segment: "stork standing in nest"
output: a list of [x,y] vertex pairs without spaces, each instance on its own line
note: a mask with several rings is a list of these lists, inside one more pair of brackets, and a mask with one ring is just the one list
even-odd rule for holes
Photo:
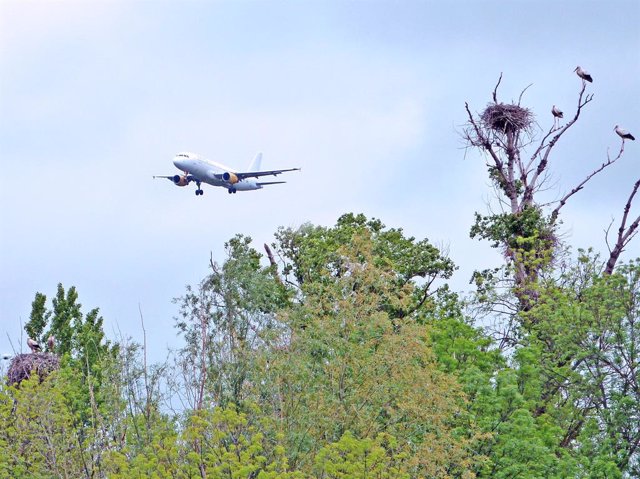
[[574,70],[580,78],[589,82],[593,82],[593,80],[589,72],[583,69],[579,66],[577,66],[575,70]]
[[50,335],[47,341],[48,351],[50,352],[54,352],[55,343],[55,339],[53,335]]
[[27,344],[30,349],[31,349],[32,353],[40,352],[42,349],[39,343],[32,339],[33,338],[28,338],[27,340]]
[[634,140],[635,140],[635,137],[629,132],[628,131],[621,128],[617,125],[616,125],[614,129],[617,134],[622,138],[623,142],[627,139]]

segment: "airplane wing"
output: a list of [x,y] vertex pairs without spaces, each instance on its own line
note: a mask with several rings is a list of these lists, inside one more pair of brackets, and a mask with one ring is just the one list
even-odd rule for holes
[[256,184],[260,186],[271,185],[276,184],[280,184],[287,183],[284,181],[274,181],[272,182],[257,182]]
[[242,172],[234,173],[238,178],[240,180],[247,178],[258,178],[264,176],[276,176],[282,173],[292,171],[299,171],[301,168],[289,168],[291,169],[272,170],[264,171],[246,172]]
[[188,185],[191,181],[195,181],[195,179],[192,175],[188,174],[189,175],[172,175],[168,176],[160,175],[154,175],[153,177],[154,179],[159,178],[169,179],[171,181],[175,184],[179,186],[184,186]]

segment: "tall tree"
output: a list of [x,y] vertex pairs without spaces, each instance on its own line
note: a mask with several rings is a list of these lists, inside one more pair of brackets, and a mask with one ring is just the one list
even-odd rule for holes
[[633,304],[631,287],[623,287],[614,269],[621,252],[634,236],[640,220],[630,221],[629,212],[640,183],[636,183],[626,203],[615,246],[611,250],[605,269],[597,259],[581,254],[574,266],[558,236],[561,210],[589,181],[623,157],[625,143],[623,139],[616,156],[610,156],[554,202],[547,202],[543,196],[556,146],[576,123],[594,95],[586,93],[587,84],[582,80],[575,110],[564,125],[556,119],[548,130],[538,134],[534,114],[521,105],[522,93],[517,103],[506,104],[498,101],[497,93],[501,77],[493,92],[492,101],[481,114],[473,114],[466,103],[468,122],[464,134],[469,146],[480,150],[487,159],[487,166],[502,212],[485,215],[478,213],[470,236],[489,240],[504,252],[505,266],[475,274],[478,305],[501,325],[494,337],[501,351],[505,351],[503,362],[490,376],[458,361],[453,363],[471,400],[471,411],[483,431],[491,434],[491,439],[478,450],[489,458],[477,475],[492,477],[618,477],[637,468],[637,429],[617,422],[626,415],[635,415],[639,403],[630,382],[636,366],[627,359],[635,356],[633,308],[623,308],[623,304]]
[[30,319],[25,326],[25,330],[30,338],[41,344],[45,344],[47,339],[44,334],[44,329],[48,324],[51,313],[46,307],[46,295],[40,293],[36,293],[34,301],[32,303],[32,308],[30,316]]
[[[391,262],[375,256],[376,242],[367,230],[354,231],[335,251],[332,260],[317,268],[313,275],[306,278],[303,286],[304,294],[299,303],[280,314],[292,332],[285,343],[271,355],[268,369],[264,370],[263,404],[279,421],[284,430],[292,465],[309,471],[314,456],[327,441],[338,441],[348,431],[361,438],[375,438],[378,433],[389,433],[412,452],[408,463],[413,476],[458,477],[469,471],[473,460],[468,454],[469,436],[456,435],[455,421],[463,417],[463,396],[455,380],[438,369],[428,342],[426,329],[411,317],[397,318],[389,312],[410,310],[415,305],[414,285],[401,281]],[[324,246],[314,243],[322,251]]]
[[[590,180],[620,159],[624,151],[624,139],[617,155],[606,159],[602,164],[596,167],[558,200],[548,203],[539,197],[550,177],[549,168],[555,148],[579,119],[584,109],[593,99],[593,94],[586,94],[587,82],[582,79],[574,113],[566,123],[562,124],[555,121],[547,131],[538,136],[536,119],[532,111],[521,106],[522,93],[517,103],[507,104],[498,101],[497,91],[501,80],[502,74],[493,92],[493,100],[480,115],[474,115],[471,111],[469,105],[465,103],[468,122],[463,134],[468,146],[480,150],[487,159],[488,175],[494,185],[498,201],[504,212],[487,215],[476,213],[476,221],[471,230],[471,236],[486,239],[503,250],[510,274],[513,279],[513,292],[517,298],[521,309],[529,309],[535,302],[537,295],[536,286],[540,273],[552,263],[559,246],[558,232],[559,214],[570,198],[583,189]],[[626,223],[622,221],[623,239],[618,241],[620,250],[625,246],[637,227],[637,223],[630,225],[627,237]]]

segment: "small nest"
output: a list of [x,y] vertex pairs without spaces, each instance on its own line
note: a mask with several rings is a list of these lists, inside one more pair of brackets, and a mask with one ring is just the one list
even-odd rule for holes
[[14,357],[11,362],[8,370],[7,379],[7,385],[13,385],[18,384],[22,381],[30,378],[33,373],[36,373],[42,382],[51,372],[59,369],[60,363],[58,356],[53,353],[40,353],[20,354]]
[[490,104],[484,111],[481,116],[482,122],[489,128],[497,132],[516,132],[522,130],[526,131],[530,129],[534,121],[534,117],[530,110],[521,107],[517,105],[500,103],[501,104]]

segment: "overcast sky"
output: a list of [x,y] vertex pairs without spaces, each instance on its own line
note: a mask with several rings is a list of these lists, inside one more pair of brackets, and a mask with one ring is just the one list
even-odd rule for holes
[[[46,2],[0,1],[0,158],[3,177],[0,188],[0,353],[27,348],[20,327],[27,321],[35,291],[54,296],[57,283],[77,287],[84,310],[100,307],[108,336],[123,334],[142,340],[138,307],[143,311],[152,358],[161,359],[168,347],[180,346],[172,324],[178,309],[170,300],[206,276],[209,257],[224,261],[223,243],[237,232],[250,235],[260,251],[279,226],[332,225],[343,212],[361,212],[446,248],[460,268],[451,282],[455,290],[466,291],[472,270],[499,265],[500,257],[487,245],[468,238],[474,211],[484,212],[491,193],[482,156],[463,148],[460,132],[465,120],[465,100],[475,112],[486,107],[500,72],[504,74],[498,97],[509,102],[531,83],[522,100],[545,130],[552,124],[551,104],[574,112],[580,81],[572,70],[580,64],[595,78],[587,90],[596,96],[579,121],[559,145],[551,165],[555,180],[549,198],[557,198],[620,147],[612,127],[618,123],[640,137],[640,1],[393,1]],[[640,142],[628,142],[624,159],[595,179],[563,209],[563,230],[570,244],[606,252],[603,230],[620,212],[634,181],[640,176]],[[263,151],[263,168],[301,167],[303,172],[286,174],[287,184],[230,195],[223,189],[204,186],[205,196],[195,197],[195,187],[179,188],[151,176],[176,173],[171,157],[186,149],[244,170],[258,151]],[[640,239],[636,239],[622,259],[640,257]]]

